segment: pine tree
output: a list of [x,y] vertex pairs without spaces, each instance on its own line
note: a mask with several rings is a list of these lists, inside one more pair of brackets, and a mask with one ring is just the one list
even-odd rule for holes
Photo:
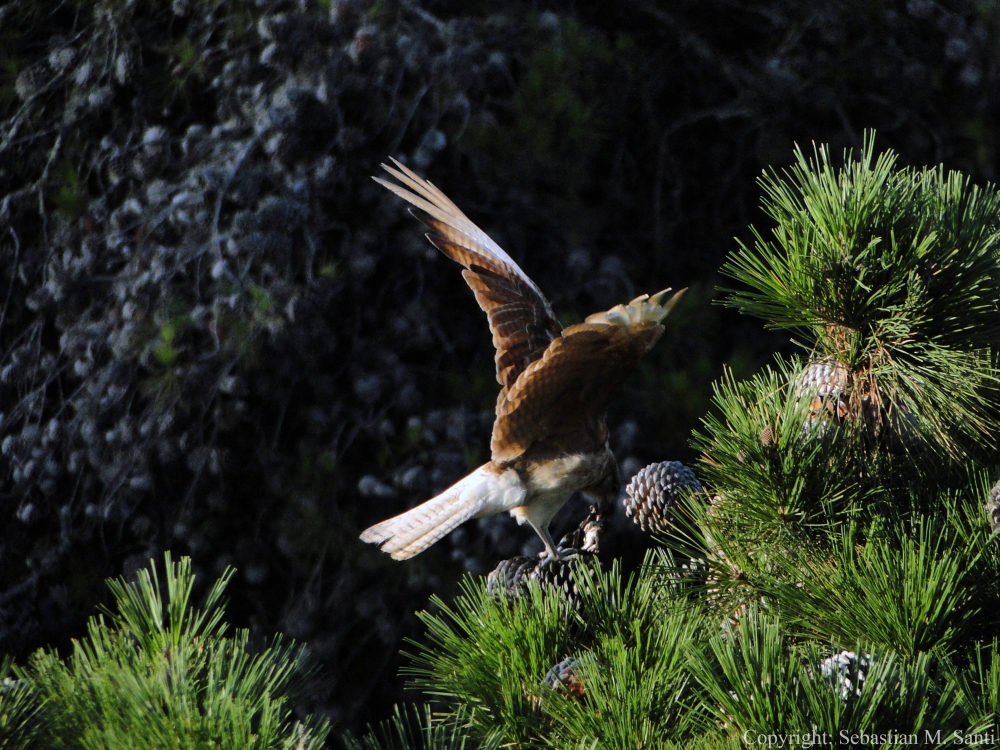
[[162,588],[155,567],[140,571],[134,584],[121,579],[108,581],[117,606],[90,620],[87,637],[73,643],[72,654],[63,660],[54,650],[38,650],[24,668],[14,668],[17,679],[6,676],[12,668],[8,660],[0,665],[0,748],[61,748],[113,750],[139,748],[231,748],[235,750],[320,750],[329,731],[328,723],[310,718],[298,722],[293,719],[294,700],[310,677],[303,650],[278,639],[267,649],[253,649],[246,630],[227,635],[221,596],[234,571],[230,568],[211,588],[201,611],[191,605],[194,578],[189,557],[173,563],[169,551],[165,556],[165,580]]
[[455,602],[421,614],[427,637],[412,645],[410,678],[434,705],[365,739],[367,748],[472,745],[552,748],[737,747],[764,743],[773,734],[790,747],[836,746],[846,739],[879,747],[932,738],[953,747],[1000,732],[1000,543],[991,531],[1000,463],[995,454],[1000,399],[997,343],[1000,338],[1000,195],[993,186],[976,187],[959,173],[899,166],[893,152],[876,155],[870,134],[859,156],[847,151],[838,167],[825,146],[797,152],[791,168],[762,175],[763,207],[774,227],[735,249],[722,271],[737,283],[724,302],[790,332],[802,351],[741,382],[725,374],[693,444],[700,451],[695,480],[680,494],[669,481],[681,468],[653,469],[630,490],[631,516],[657,519],[653,533],[660,543],[634,575],[577,564],[573,602],[562,589],[524,578],[513,596],[493,596],[481,580],[468,578]]

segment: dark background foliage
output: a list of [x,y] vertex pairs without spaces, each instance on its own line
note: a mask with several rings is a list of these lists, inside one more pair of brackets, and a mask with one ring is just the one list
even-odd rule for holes
[[[710,382],[728,365],[739,377],[755,370],[785,339],[710,304],[722,260],[751,222],[763,225],[756,178],[764,167],[789,163],[794,142],[859,148],[865,127],[912,165],[945,163],[982,181],[996,179],[1000,8],[985,2],[886,1],[468,2],[174,0],[170,2],[12,0],[0,9],[0,653],[22,656],[42,644],[66,645],[105,596],[104,577],[135,571],[163,549],[192,556],[202,585],[235,563],[229,616],[261,639],[277,629],[308,644],[328,677],[312,706],[349,728],[383,717],[402,695],[398,651],[432,591],[448,597],[463,571],[486,572],[501,558],[540,545],[506,517],[470,523],[417,559],[400,565],[356,539],[361,528],[425,499],[486,458],[496,386],[487,326],[456,269],[428,245],[398,201],[368,179],[389,154],[404,159],[449,194],[524,267],[568,323],[645,291],[691,286],[666,335],[614,404],[610,426],[625,478],[649,460],[690,459],[687,435],[707,408]],[[637,542],[621,524],[607,553],[636,555]]]

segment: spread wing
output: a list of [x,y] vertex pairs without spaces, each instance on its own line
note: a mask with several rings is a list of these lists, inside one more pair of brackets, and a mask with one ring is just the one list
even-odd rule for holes
[[562,330],[549,303],[536,285],[494,241],[463,214],[461,210],[436,187],[393,159],[396,169],[383,164],[384,169],[402,185],[379,178],[372,178],[413,205],[417,210],[411,212],[432,230],[427,238],[447,256],[464,266],[463,276],[473,291],[480,306],[487,314],[496,352],[497,379],[503,387],[500,400],[531,363],[537,360]]
[[499,400],[491,447],[494,460],[500,462],[512,460],[525,452],[534,443],[545,439],[567,451],[586,450],[606,438],[605,418],[611,398],[645,352],[654,345],[665,329],[660,323],[680,298],[681,294],[676,294],[663,306],[659,300],[670,290],[665,290],[651,299],[646,295],[636,298],[628,306],[620,305],[607,312],[590,316],[585,323],[569,327],[550,345],[539,359],[529,366]]
[[585,323],[562,330],[543,294],[510,257],[435,186],[393,159],[394,167],[382,166],[400,185],[378,178],[374,180],[415,206],[414,215],[432,230],[427,238],[446,255],[465,267],[463,275],[488,318],[496,351],[497,378],[501,385],[491,445],[494,461],[505,462],[519,457],[534,443],[550,439],[571,449],[576,443],[592,444],[595,439],[603,441],[606,431],[604,421],[608,405],[619,385],[664,331],[660,323],[681,296],[679,292],[663,305],[659,302],[669,289],[651,297],[643,295],[629,303],[589,317]]

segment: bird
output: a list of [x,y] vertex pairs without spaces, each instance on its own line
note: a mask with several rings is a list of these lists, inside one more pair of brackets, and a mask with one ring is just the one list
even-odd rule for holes
[[436,496],[403,513],[365,529],[359,539],[377,545],[394,559],[406,560],[422,552],[469,519],[509,512],[521,525],[528,523],[542,540],[547,558],[562,559],[548,528],[553,517],[574,492],[581,491],[595,501],[597,507],[609,508],[620,492],[620,473],[609,443],[606,416],[613,393],[665,331],[662,322],[686,290],[672,294],[669,288],[650,296],[646,294],[586,318],[584,322],[563,328],[541,290],[506,252],[460,210],[442,191],[390,156],[393,166],[381,166],[395,182],[377,176],[372,179],[412,205],[410,212],[431,231],[426,235],[433,246],[465,268],[461,273],[487,317],[496,350],[495,362],[499,391],[491,440],[491,459]]

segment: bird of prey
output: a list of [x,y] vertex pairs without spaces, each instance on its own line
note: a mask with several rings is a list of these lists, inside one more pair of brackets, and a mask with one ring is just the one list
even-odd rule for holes
[[497,379],[502,387],[497,400],[491,444],[492,459],[437,496],[408,511],[364,530],[361,540],[378,544],[395,559],[404,560],[419,554],[468,519],[508,512],[521,524],[528,523],[540,536],[550,557],[560,557],[548,529],[551,519],[575,491],[583,491],[605,508],[616,499],[621,485],[618,468],[608,443],[607,408],[616,389],[663,333],[662,321],[680,298],[683,289],[665,301],[670,288],[590,316],[583,323],[563,329],[539,288],[500,247],[435,186],[393,159],[394,167],[382,166],[399,184],[375,177],[376,181],[413,205],[411,213],[432,231],[426,235],[433,245],[465,268],[463,275],[488,319],[496,351]]

